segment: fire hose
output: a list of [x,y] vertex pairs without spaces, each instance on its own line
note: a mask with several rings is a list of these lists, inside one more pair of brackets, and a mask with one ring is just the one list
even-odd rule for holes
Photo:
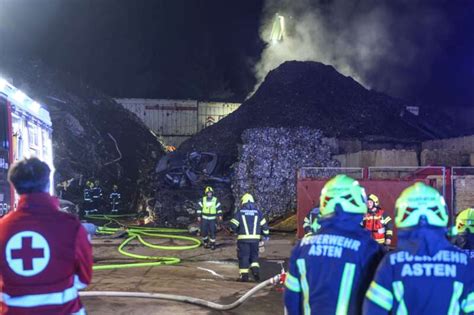
[[[128,252],[124,249],[128,244],[134,240],[138,240],[141,244],[149,248],[165,250],[188,250],[197,248],[201,245],[201,241],[197,238],[173,234],[187,232],[183,229],[163,228],[154,228],[134,226],[128,227],[121,223],[118,219],[127,217],[131,217],[135,215],[87,215],[88,219],[107,221],[105,225],[98,228],[97,233],[111,235],[124,230],[127,234],[127,238],[118,246],[118,252],[124,256],[147,261],[145,262],[140,262],[116,264],[96,265],[92,269],[97,270],[118,269],[138,267],[145,267],[178,264],[181,260],[176,257],[150,256],[134,254]],[[220,304],[202,299],[179,295],[147,292],[96,291],[87,291],[79,292],[80,297],[108,297],[131,298],[140,298],[160,300],[165,300],[192,304],[220,311],[235,309],[256,293],[269,285],[275,285],[284,283],[285,279],[285,272],[283,267],[281,273],[255,286],[234,302],[230,304]],[[165,238],[175,240],[189,241],[192,244],[186,245],[169,246],[153,244],[145,240],[144,237],[159,238]],[[112,223],[121,226],[120,228],[113,227],[109,227]]]
[[109,291],[85,291],[79,293],[81,297],[110,297],[133,298],[141,298],[174,301],[197,305],[219,311],[224,311],[233,309],[239,306],[256,293],[269,285],[275,285],[283,283],[285,278],[285,274],[283,270],[282,273],[275,276],[255,286],[234,302],[230,304],[220,304],[202,299],[179,295],[145,292],[131,292]]
[[[94,265],[93,270],[121,269],[125,268],[146,267],[177,264],[181,261],[178,257],[141,255],[128,252],[124,248],[136,239],[143,245],[148,248],[162,250],[173,250],[175,251],[195,249],[201,246],[201,241],[197,238],[176,234],[188,232],[184,229],[162,228],[158,228],[134,226],[126,226],[117,219],[135,216],[136,215],[87,215],[86,218],[94,220],[99,220],[108,221],[105,225],[98,228],[97,233],[102,234],[111,235],[122,231],[127,234],[126,238],[118,247],[118,251],[121,255],[139,260],[143,260],[142,262],[120,263],[101,265]],[[163,238],[173,240],[185,241],[191,243],[186,245],[177,245],[173,246],[152,244],[144,238]],[[121,226],[120,228],[112,227],[108,226],[114,224]]]

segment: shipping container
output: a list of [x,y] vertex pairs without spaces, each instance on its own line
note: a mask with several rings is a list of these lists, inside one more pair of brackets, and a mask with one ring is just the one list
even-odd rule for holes
[[114,99],[120,104],[128,110],[136,114],[145,124],[149,128],[158,135],[160,139],[165,145],[169,145],[177,147],[183,142],[201,130],[217,122],[238,108],[240,104],[236,103],[212,102],[199,102],[195,100],[144,99],[140,99],[128,98],[126,99]]

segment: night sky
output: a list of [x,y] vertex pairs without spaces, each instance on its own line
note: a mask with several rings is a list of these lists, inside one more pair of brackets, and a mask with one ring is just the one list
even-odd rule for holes
[[[185,98],[242,101],[255,86],[254,66],[259,60],[265,44],[260,38],[259,33],[265,6],[262,0],[221,1],[213,0],[0,0],[0,54],[40,59],[52,67],[69,72],[114,97],[167,98]],[[419,60],[401,73],[418,83],[395,95],[420,104],[439,106],[474,106],[474,1],[463,0],[430,1],[443,15],[443,24],[436,28],[434,47],[422,47]],[[400,0],[397,5],[391,7],[402,14],[407,10],[422,10],[428,1],[410,0]],[[400,30],[399,39],[417,30],[415,25],[413,30],[406,29]],[[316,5],[331,5],[331,0],[315,1]],[[422,75],[420,69],[430,69],[429,75]],[[424,34],[419,34],[421,42]],[[420,22],[424,17],[420,13]]]

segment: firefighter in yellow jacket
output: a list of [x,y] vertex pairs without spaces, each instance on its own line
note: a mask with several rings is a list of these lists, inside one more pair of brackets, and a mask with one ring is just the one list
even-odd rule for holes
[[222,214],[221,205],[217,198],[213,196],[214,191],[212,187],[209,186],[205,188],[205,194],[199,203],[200,208],[197,212],[198,216],[198,220],[201,224],[201,233],[203,242],[205,248],[211,248],[211,250],[215,250],[216,246],[216,238],[217,220],[222,221]]

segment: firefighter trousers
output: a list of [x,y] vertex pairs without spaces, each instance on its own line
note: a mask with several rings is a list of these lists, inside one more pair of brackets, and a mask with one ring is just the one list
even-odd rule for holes
[[237,247],[239,264],[239,268],[240,274],[248,274],[251,268],[254,274],[258,274],[259,268],[260,266],[258,261],[259,257],[259,241],[237,241]]
[[203,218],[201,222],[201,233],[203,242],[206,243],[210,242],[211,243],[215,243],[216,239],[216,219],[205,219]]

